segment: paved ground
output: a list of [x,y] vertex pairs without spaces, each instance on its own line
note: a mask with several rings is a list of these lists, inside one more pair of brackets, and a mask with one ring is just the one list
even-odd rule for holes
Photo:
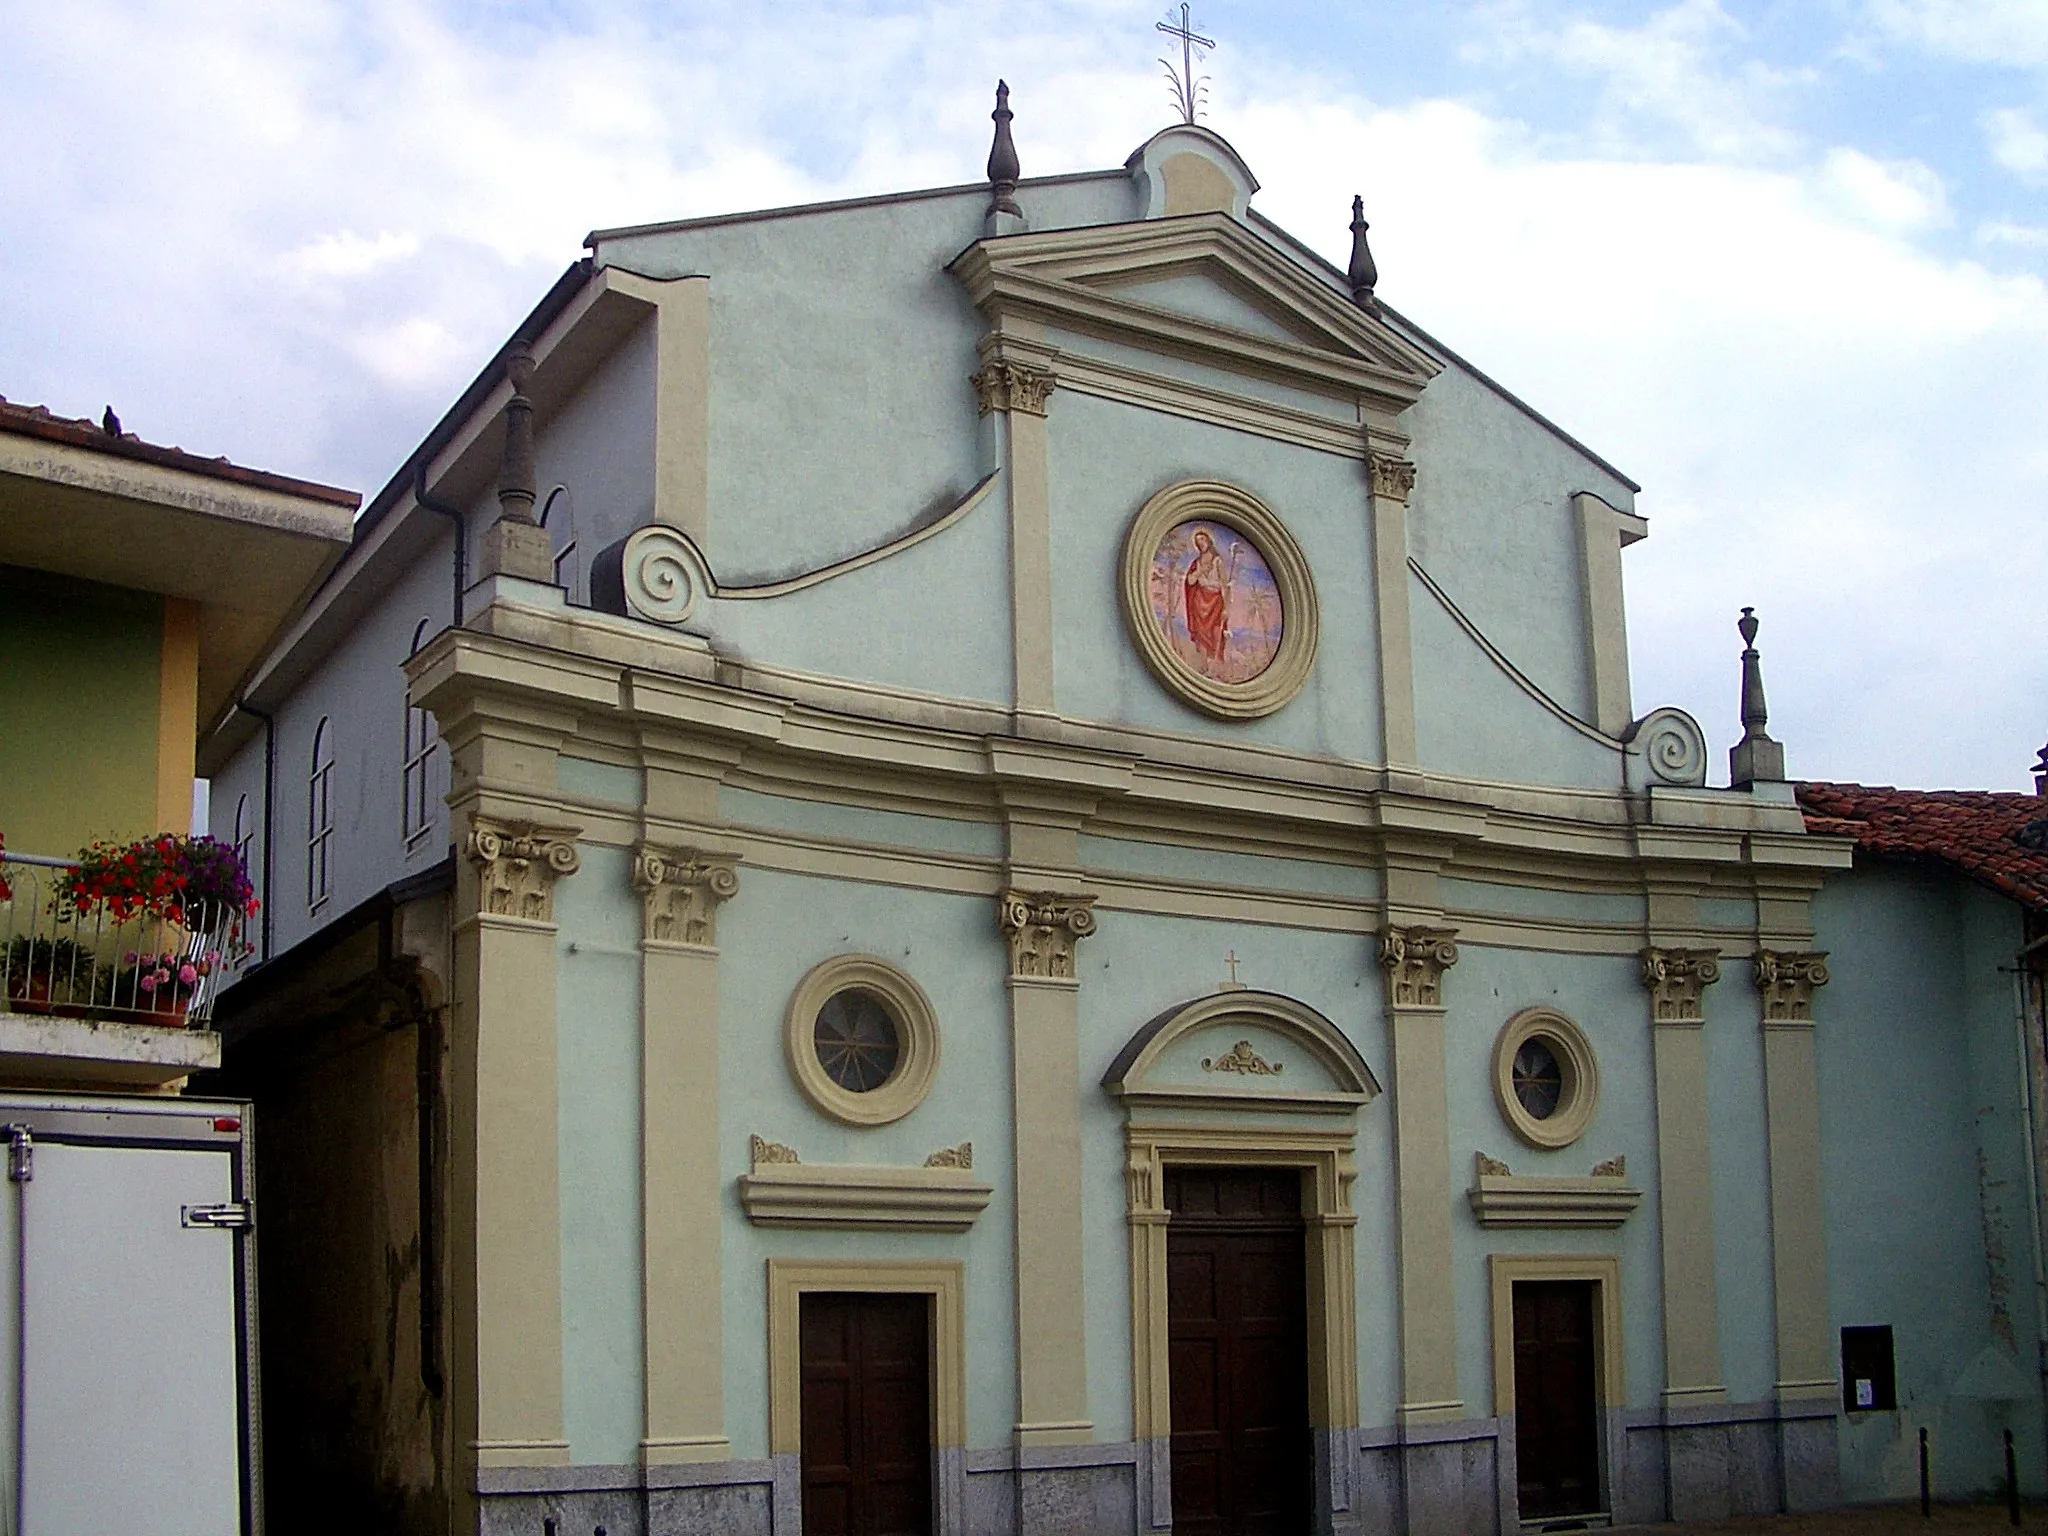
[[[1621,1527],[1621,1532],[1689,1536],[1923,1536],[1987,1536],[2012,1530],[2005,1505],[1937,1505],[1928,1519],[1922,1520],[1917,1505],[1870,1507],[1824,1514],[1775,1516],[1698,1525]],[[2048,1507],[2030,1505],[2023,1508],[2021,1530],[2048,1531]]]

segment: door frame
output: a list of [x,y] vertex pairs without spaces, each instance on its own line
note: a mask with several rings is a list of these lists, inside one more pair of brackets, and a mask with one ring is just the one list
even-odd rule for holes
[[779,1461],[787,1457],[791,1476],[800,1476],[802,1404],[801,1298],[810,1293],[920,1294],[930,1297],[928,1348],[933,1491],[932,1512],[935,1532],[950,1533],[964,1528],[966,1418],[963,1261],[800,1260],[768,1259],[769,1453]]
[[[1516,1255],[1495,1253],[1488,1256],[1491,1304],[1494,1411],[1497,1418],[1510,1422],[1515,1414],[1513,1285],[1518,1282],[1566,1281],[1591,1283],[1594,1288],[1594,1376],[1600,1457],[1599,1475],[1603,1505],[1611,1513],[1614,1500],[1614,1468],[1619,1465],[1619,1411],[1626,1402],[1625,1359],[1619,1258],[1612,1255]],[[1501,1478],[1503,1504],[1518,1515],[1516,1477]],[[1505,1451],[1516,1444],[1512,1432],[1504,1432],[1499,1443]]]

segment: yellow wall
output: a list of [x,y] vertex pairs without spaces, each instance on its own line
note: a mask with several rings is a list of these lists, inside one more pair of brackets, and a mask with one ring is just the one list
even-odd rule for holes
[[63,856],[95,837],[134,839],[162,830],[189,831],[192,768],[196,723],[197,629],[194,607],[157,596],[10,567],[0,567],[0,828],[10,852]]

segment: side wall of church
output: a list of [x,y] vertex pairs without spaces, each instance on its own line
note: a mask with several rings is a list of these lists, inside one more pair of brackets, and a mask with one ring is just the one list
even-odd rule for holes
[[1917,1430],[1928,1430],[1933,1486],[1938,1499],[1992,1495],[2003,1481],[2001,1431],[2013,1430],[2023,1488],[2043,1486],[2038,1242],[2029,1169],[2025,1063],[2011,968],[2024,939],[2021,913],[2011,902],[1952,877],[1861,863],[1853,873],[1834,877],[1815,902],[1817,947],[1828,949],[1832,979],[1817,1005],[1831,1308],[1834,1327],[1889,1325],[1897,1375],[1897,1411],[1843,1414],[1840,1436],[1844,1496],[1854,1499],[1904,1499],[1917,1494]]

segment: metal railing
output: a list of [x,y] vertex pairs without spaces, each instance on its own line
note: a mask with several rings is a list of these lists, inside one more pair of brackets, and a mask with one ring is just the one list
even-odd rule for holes
[[182,922],[151,915],[116,921],[104,910],[80,914],[64,898],[58,886],[65,872],[78,868],[74,861],[0,852],[0,884],[12,893],[0,899],[0,1012],[204,1028],[226,972],[238,926],[236,913],[219,904],[197,904]]

